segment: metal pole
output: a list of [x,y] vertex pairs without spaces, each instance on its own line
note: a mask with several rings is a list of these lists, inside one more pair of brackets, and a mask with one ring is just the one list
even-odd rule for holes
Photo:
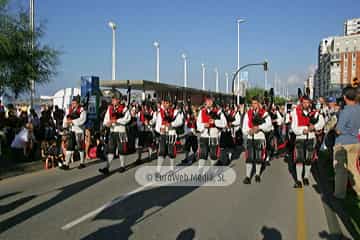
[[112,80],[115,80],[116,78],[116,35],[115,28],[113,28],[112,31],[113,35],[112,52]]
[[187,60],[188,59],[184,58],[184,87],[187,87]]
[[[33,52],[34,48],[34,35],[35,15],[34,0],[30,0],[30,11],[29,18],[30,16],[29,22],[30,26],[30,30],[32,34],[31,37],[31,49]],[[34,105],[35,91],[35,83],[34,79],[31,79],[31,94],[30,105],[32,109]]]
[[268,79],[267,81],[268,76],[268,72],[266,71],[264,71],[265,75],[265,90],[267,90],[267,83]]
[[156,73],[157,71],[157,77],[156,77],[158,84],[160,81],[160,48],[158,45],[157,50],[157,69]]
[[225,72],[226,84],[226,92],[228,95],[229,91],[229,76],[227,72]]
[[205,69],[205,65],[204,64],[200,65],[202,66],[202,90],[206,91],[205,90],[205,76],[206,74]]
[[215,78],[216,82],[216,92],[219,92],[219,73],[217,68],[215,68],[215,71],[214,69],[216,76],[216,80]]

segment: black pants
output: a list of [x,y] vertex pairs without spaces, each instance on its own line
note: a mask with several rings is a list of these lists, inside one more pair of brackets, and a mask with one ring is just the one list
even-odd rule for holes
[[266,147],[266,145],[265,140],[258,139],[260,140],[247,139],[247,144],[246,159],[246,163],[255,163],[260,164],[264,162]]
[[81,133],[70,132],[68,136],[67,143],[67,151],[73,151],[77,150],[78,151],[84,151],[84,135]]
[[160,135],[159,140],[159,156],[161,156],[165,158],[167,156],[169,156],[169,158],[175,158],[176,156],[176,145],[175,147],[176,136],[162,135]]
[[210,155],[211,160],[217,160],[218,158],[218,151],[217,153],[218,147],[218,139],[216,138],[200,138],[200,144],[199,159],[202,159],[207,160],[209,155]]
[[187,135],[185,138],[185,142],[184,149],[185,151],[190,152],[191,149],[194,152],[192,153],[196,153],[198,149],[198,140],[196,135]]
[[295,143],[294,155],[293,155],[295,163],[302,163],[306,165],[311,165],[311,164],[314,159],[316,152],[316,147],[315,149],[316,144],[316,140],[314,139],[310,139],[306,140],[298,139]]
[[127,153],[128,152],[127,147],[128,142],[126,133],[125,133],[114,132],[110,133],[109,143],[107,145],[107,151],[106,149],[107,154],[115,154],[117,149],[120,155],[123,155]]

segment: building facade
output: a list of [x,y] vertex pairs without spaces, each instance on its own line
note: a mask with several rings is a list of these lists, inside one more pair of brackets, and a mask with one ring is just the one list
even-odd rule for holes
[[360,34],[353,34],[353,35],[329,37],[322,40],[319,46],[318,61],[318,68],[314,77],[315,82],[314,87],[315,97],[324,96],[340,96],[343,87],[350,84],[356,78],[360,79]]
[[345,21],[344,26],[344,35],[346,36],[351,35],[360,34],[360,18],[356,18],[354,19],[350,19]]

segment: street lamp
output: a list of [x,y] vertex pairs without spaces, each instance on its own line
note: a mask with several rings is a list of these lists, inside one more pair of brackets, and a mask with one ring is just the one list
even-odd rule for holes
[[225,72],[226,84],[226,93],[229,93],[229,76],[227,72]]
[[185,53],[184,52],[181,56],[184,61],[184,87],[187,87],[188,74],[187,71],[187,57]]
[[[29,22],[31,33],[31,48],[33,51],[34,47],[34,33],[35,15],[35,5],[34,0],[30,0],[30,9],[29,18]],[[35,80],[33,79],[31,79],[31,90],[30,103],[32,109],[34,104],[35,90]]]
[[160,81],[160,45],[158,41],[155,41],[153,44],[153,45],[156,49],[156,82],[159,83]]
[[[237,20],[237,49],[238,47],[237,56],[237,69],[241,68],[240,67],[240,24],[245,22],[245,20],[240,18],[238,19]],[[238,86],[237,101],[239,104],[240,98],[240,77],[238,74],[237,81],[238,82],[237,84]]]
[[206,73],[205,64],[201,64],[202,70],[202,90],[206,91],[205,90],[205,81]]
[[112,80],[115,80],[116,78],[116,46],[116,35],[115,37],[116,24],[114,22],[110,21],[108,24],[109,26],[112,30]]
[[216,75],[216,91],[218,94],[219,90],[219,73],[217,68],[215,68],[214,71]]

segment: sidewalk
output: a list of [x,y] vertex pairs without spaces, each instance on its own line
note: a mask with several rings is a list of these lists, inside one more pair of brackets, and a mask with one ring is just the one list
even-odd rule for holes
[[[4,167],[0,167],[0,180],[21,175],[25,174],[44,170],[45,172],[44,166],[44,162],[40,160],[38,161],[31,162],[25,163],[21,163],[10,165]],[[102,160],[98,159],[92,159],[85,162],[86,165],[90,165],[99,163]],[[77,165],[78,160],[77,162],[71,163]]]
[[43,170],[43,161],[39,160],[39,161],[24,163],[20,163],[12,165],[9,165],[4,167],[0,167],[0,180],[7,178],[16,176],[24,174],[38,171]]
[[351,240],[352,239],[360,239],[360,232],[357,225],[349,211],[346,205],[346,200],[337,199],[333,196],[334,180],[332,165],[329,162],[328,156],[326,152],[321,152],[318,160],[313,166],[312,170],[314,178],[317,183],[314,187],[321,196],[324,208],[328,223],[330,234],[335,237],[338,237],[333,239],[349,239],[344,237],[352,236]]

